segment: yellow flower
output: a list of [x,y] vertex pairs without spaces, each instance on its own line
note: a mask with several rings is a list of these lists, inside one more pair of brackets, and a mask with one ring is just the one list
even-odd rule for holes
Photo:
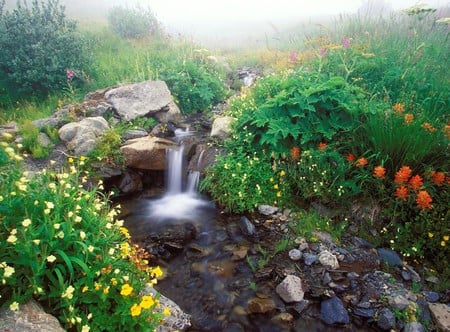
[[22,225],[25,227],[27,227],[31,224],[31,220],[27,218],[28,219],[26,219],[22,221]]
[[139,316],[141,313],[142,309],[139,305],[135,304],[131,307],[130,312],[131,310],[131,316]]
[[104,294],[108,294],[109,292],[110,287],[109,286],[104,288],[103,287],[103,292]]
[[12,275],[13,273],[14,275],[15,270],[14,268],[10,266],[6,266],[4,269],[4,277],[7,278],[11,277]]
[[62,293],[61,297],[64,298],[72,299],[73,297],[73,293],[75,290],[75,289],[72,285],[68,286],[66,290]]
[[441,241],[441,246],[444,247],[446,246],[446,242],[445,241]]
[[429,232],[428,235],[429,238],[431,238],[435,235],[433,233]]
[[89,287],[88,286],[84,286],[82,289],[82,293],[84,293],[88,291],[89,289]]
[[69,157],[68,160],[69,163],[73,163],[74,161],[75,160],[71,157]]
[[273,187],[274,189],[278,189],[279,188],[278,184],[275,184]]
[[12,243],[14,244],[17,240],[17,237],[15,235],[11,235],[7,238],[7,242]]
[[9,307],[11,311],[17,311],[19,308],[19,303],[17,302],[12,302]]
[[447,236],[443,236],[443,238],[445,241],[449,241],[450,238],[449,235],[445,235]]
[[158,265],[156,268],[152,269],[152,271],[151,272],[154,277],[158,278],[162,276],[163,274],[163,273],[160,267]]
[[52,263],[56,260],[56,257],[53,255],[51,255],[46,258],[47,262]]
[[127,283],[123,285],[122,286],[120,294],[124,296],[128,296],[132,293],[133,289],[133,287],[132,287]]
[[282,195],[280,191],[278,191],[276,195],[277,197],[281,197]]
[[111,278],[111,284],[114,286],[118,285],[116,284],[118,283],[116,278]]
[[145,296],[144,295],[140,304],[140,307],[144,309],[148,309],[154,305],[155,303],[154,299],[150,296],[146,295]]
[[170,313],[170,309],[171,308],[167,307],[163,310],[163,315],[169,316],[171,312]]
[[81,239],[85,239],[86,237],[86,233],[84,231],[80,231],[80,237]]
[[53,209],[54,207],[54,203],[52,202],[48,202],[46,201],[45,203],[47,208],[49,209]]
[[286,175],[284,174],[286,174],[284,170],[282,170],[280,172],[280,176],[282,177]]
[[89,332],[90,331],[90,327],[88,325],[84,325],[82,328],[81,332]]

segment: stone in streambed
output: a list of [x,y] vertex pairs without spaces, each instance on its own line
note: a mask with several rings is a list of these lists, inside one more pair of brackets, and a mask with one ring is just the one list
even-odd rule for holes
[[302,282],[300,278],[296,276],[292,275],[288,275],[276,288],[277,294],[282,298],[284,302],[289,303],[302,301],[304,297],[304,292],[302,288]]
[[322,301],[321,306],[320,312],[322,321],[329,325],[342,324],[348,324],[350,320],[347,311],[344,306],[341,300],[337,297],[333,297],[328,300]]
[[266,298],[260,298],[257,297],[250,299],[247,304],[248,311],[251,313],[266,313],[272,311],[276,307],[275,303],[272,299]]

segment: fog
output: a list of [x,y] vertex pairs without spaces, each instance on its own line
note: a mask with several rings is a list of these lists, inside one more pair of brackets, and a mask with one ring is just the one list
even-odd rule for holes
[[[226,42],[232,40],[245,40],[274,33],[303,22],[310,22],[319,21],[334,15],[356,13],[359,9],[368,7],[385,12],[404,9],[419,4],[417,0],[218,0],[136,0],[132,1],[122,0],[59,0],[66,8],[66,12],[69,16],[79,19],[105,19],[109,8],[119,5],[131,7],[138,5],[151,9],[168,33],[179,33],[185,36],[191,36],[202,42]],[[449,0],[431,0],[421,3],[433,7],[446,6],[450,4]],[[16,0],[6,0],[7,8],[15,7]]]

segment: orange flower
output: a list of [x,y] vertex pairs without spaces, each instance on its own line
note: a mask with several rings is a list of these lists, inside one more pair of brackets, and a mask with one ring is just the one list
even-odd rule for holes
[[401,200],[406,201],[406,200],[408,196],[408,191],[406,187],[402,185],[403,186],[398,187],[396,190],[395,196],[396,198]]
[[399,170],[395,175],[394,183],[406,183],[411,175],[412,171],[410,167],[408,166],[402,166]]
[[431,125],[431,124],[427,122],[423,124],[422,123],[422,128],[423,128],[427,131],[432,132],[436,131],[436,128]]
[[442,172],[438,172],[432,171],[431,174],[431,181],[436,185],[441,187],[445,180],[445,174]]
[[376,166],[378,167],[375,167],[373,172],[373,176],[379,178],[385,178],[386,171],[384,167],[380,166]]
[[422,187],[423,183],[423,179],[418,175],[414,175],[409,181],[409,187],[415,191],[419,190]]
[[300,148],[296,147],[292,147],[294,148],[291,148],[290,153],[291,159],[296,161],[300,159]]
[[366,158],[362,157],[357,160],[355,165],[357,166],[355,167],[362,167],[367,165],[368,164],[368,160]]
[[401,103],[397,103],[393,105],[393,109],[395,113],[400,114],[402,114],[405,110],[405,108],[403,104]]
[[431,197],[428,193],[427,191],[421,190],[417,195],[417,197],[416,202],[419,207],[421,207],[422,210],[424,210],[428,208],[432,208],[431,203],[433,201]]
[[318,149],[321,150],[325,149],[327,145],[327,144],[322,142],[322,143],[319,144]]
[[346,160],[350,162],[353,162],[355,160],[355,156],[353,154],[349,154],[346,156]]
[[443,130],[444,134],[446,137],[446,138],[450,139],[450,124],[448,124],[444,126]]
[[404,119],[405,123],[408,124],[412,123],[413,119],[414,121],[414,115],[412,114],[407,113],[409,114],[405,114]]

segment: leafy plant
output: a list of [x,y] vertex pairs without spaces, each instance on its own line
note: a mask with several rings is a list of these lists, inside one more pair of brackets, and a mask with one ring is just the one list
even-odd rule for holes
[[21,134],[23,138],[21,142],[24,150],[30,152],[34,158],[38,159],[45,158],[49,155],[51,149],[42,145],[39,140],[39,134],[40,132],[38,128],[34,126],[31,121],[27,120],[21,125],[20,130]]
[[159,34],[161,31],[161,27],[156,17],[150,8],[143,8],[139,5],[134,8],[130,8],[121,6],[115,6],[109,10],[108,17],[109,26],[113,32],[123,38],[132,39],[142,38]]
[[120,149],[122,142],[121,138],[118,132],[115,128],[112,128],[103,133],[96,146],[89,154],[89,157],[94,160],[101,160],[105,162],[109,163],[113,165],[122,165],[123,160],[123,156]]
[[101,186],[91,190],[84,189],[86,174],[79,171],[78,167],[84,163],[85,158],[76,159],[68,158],[68,167],[60,172],[43,171],[33,177],[21,169],[21,156],[17,154],[15,145],[4,140],[0,145],[1,170],[0,175],[0,276],[2,283],[0,287],[1,305],[15,311],[26,301],[33,298],[40,302],[48,312],[58,317],[64,328],[68,330],[92,331],[105,330],[154,330],[163,316],[155,311],[159,304],[158,296],[143,294],[146,282],[151,286],[162,273],[159,267],[149,268],[146,253],[131,242],[127,229],[123,227],[123,221],[117,219],[119,207],[109,209],[107,198],[100,192]]
[[13,100],[32,95],[42,95],[59,90],[66,85],[66,70],[70,69],[79,72],[87,69],[89,65],[89,58],[85,42],[76,32],[76,25],[74,21],[67,20],[64,13],[64,8],[59,5],[59,0],[49,0],[45,2],[33,0],[30,8],[26,3],[18,2],[17,8],[11,11],[4,11],[4,1],[0,5],[0,47],[2,51],[0,55],[0,90],[4,90],[10,97],[14,96]]

